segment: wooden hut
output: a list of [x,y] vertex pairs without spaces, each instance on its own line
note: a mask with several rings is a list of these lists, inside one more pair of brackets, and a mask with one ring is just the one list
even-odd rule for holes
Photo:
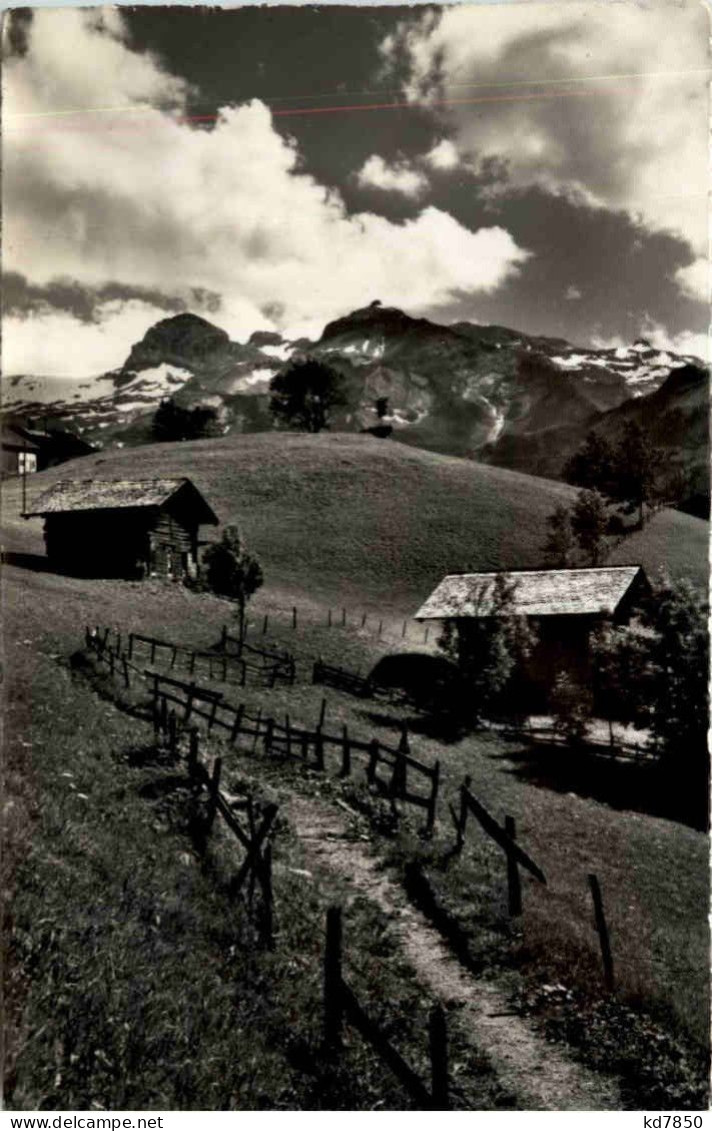
[[42,494],[25,517],[44,517],[46,550],[51,565],[59,571],[84,576],[138,578],[156,576],[176,579],[197,574],[199,527],[205,524],[217,525],[218,519],[202,495],[188,478],[145,480],[80,480],[59,482]]
[[5,423],[2,428],[1,447],[1,468],[3,477],[36,472],[39,467],[40,444],[36,435],[22,426],[10,423]]
[[[641,565],[573,569],[502,571],[508,583],[514,583],[511,613],[531,619],[537,639],[525,673],[540,697],[551,687],[558,671],[566,671],[579,681],[587,681],[591,675],[589,640],[594,629],[605,622],[624,623],[629,619],[637,603],[651,591]],[[486,618],[499,615],[494,599],[496,572],[448,575],[440,583],[415,615],[416,620],[462,621],[474,618]]]

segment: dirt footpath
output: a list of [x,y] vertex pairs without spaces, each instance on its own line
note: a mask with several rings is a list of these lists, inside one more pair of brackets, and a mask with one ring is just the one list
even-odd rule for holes
[[379,863],[363,842],[354,841],[348,831],[346,819],[325,802],[293,795],[282,810],[302,843],[306,860],[328,878],[329,871],[352,888],[355,894],[373,901],[389,916],[405,956],[421,981],[437,999],[456,1008],[448,1022],[459,1026],[471,1045],[488,1056],[503,1088],[517,1097],[516,1110],[622,1110],[621,1096],[615,1081],[592,1072],[572,1060],[544,1038],[524,1019],[513,1014],[504,994],[490,982],[470,974],[453,958],[440,936],[419,911],[410,905],[402,889],[379,868]]

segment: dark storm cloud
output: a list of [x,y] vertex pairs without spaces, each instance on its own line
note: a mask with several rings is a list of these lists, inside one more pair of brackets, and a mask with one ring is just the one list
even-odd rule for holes
[[[686,240],[668,233],[653,231],[631,219],[626,212],[603,209],[537,188],[504,191],[491,200],[474,179],[460,176],[433,178],[432,199],[440,207],[447,200],[452,215],[467,227],[496,223],[510,231],[517,244],[533,253],[520,272],[492,294],[465,297],[451,308],[452,317],[507,323],[531,333],[544,332],[586,343],[594,337],[619,336],[628,341],[639,335],[642,317],[665,325],[672,334],[685,330],[704,331],[708,320],[707,305],[683,294],[674,278],[675,272],[695,259]],[[567,301],[565,296],[570,287],[581,293],[580,301]]]
[[[181,299],[149,288],[131,287],[113,281],[98,288],[90,288],[70,279],[56,279],[44,286],[33,285],[22,274],[15,272],[5,272],[3,279],[3,310],[5,315],[24,317],[41,311],[56,310],[70,314],[79,321],[89,323],[97,321],[97,309],[101,304],[113,301],[125,302],[132,300],[138,300],[168,312],[180,312],[186,309],[186,303]],[[209,300],[213,301],[218,297],[203,293],[195,295],[196,303],[209,310]]]

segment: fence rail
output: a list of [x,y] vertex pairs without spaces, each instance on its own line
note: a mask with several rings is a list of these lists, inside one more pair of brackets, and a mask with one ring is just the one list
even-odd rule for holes
[[342,1047],[342,1033],[345,1022],[353,1025],[395,1075],[420,1108],[427,1110],[446,1110],[450,1107],[448,1099],[447,1034],[445,1016],[441,1007],[437,1006],[430,1013],[428,1034],[431,1071],[431,1087],[426,1085],[395,1048],[362,1006],[353,990],[344,979],[342,971],[342,912],[340,907],[334,906],[327,911],[324,959],[324,1007],[323,1028],[325,1049],[333,1057],[338,1056]]

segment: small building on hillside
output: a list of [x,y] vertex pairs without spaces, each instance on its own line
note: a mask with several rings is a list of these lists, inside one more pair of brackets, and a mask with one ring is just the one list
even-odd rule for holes
[[35,500],[26,517],[44,517],[46,550],[51,566],[59,571],[82,576],[138,578],[153,576],[177,579],[196,575],[198,564],[199,527],[206,524],[217,525],[218,517],[198,490],[188,478],[161,478],[145,480],[79,480],[58,482]]
[[11,476],[33,473],[40,469],[40,446],[39,439],[29,430],[17,424],[4,423],[2,428],[1,443],[1,469],[3,478]]
[[[506,581],[515,583],[512,601],[512,613],[530,618],[538,639],[528,663],[527,677],[540,698],[551,687],[557,674],[564,670],[580,681],[590,680],[590,637],[596,627],[605,623],[624,623],[629,620],[636,606],[651,590],[641,565],[574,569],[503,571]],[[498,616],[493,598],[496,572],[448,575],[440,583],[414,616],[416,620],[457,621]]]

